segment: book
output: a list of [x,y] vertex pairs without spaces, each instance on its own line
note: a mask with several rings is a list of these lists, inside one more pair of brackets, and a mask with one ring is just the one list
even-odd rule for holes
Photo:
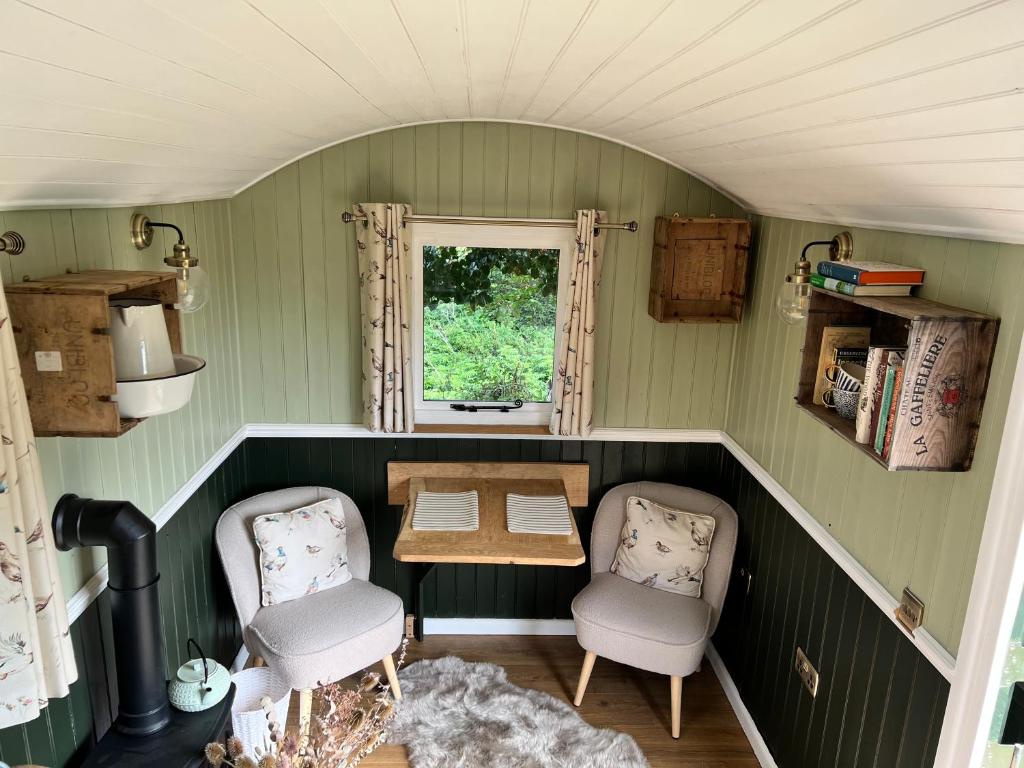
[[897,369],[902,366],[904,353],[899,351],[890,351],[883,358],[886,364],[885,376],[882,380],[883,385],[881,389],[880,398],[876,407],[878,411],[878,419],[874,434],[873,446],[876,454],[882,455],[887,427],[893,399],[893,389],[895,382]]
[[918,285],[923,283],[925,272],[917,268],[881,262],[852,261],[838,262],[826,261],[819,262],[817,269],[819,275],[832,278],[859,286],[883,284],[892,285]]
[[866,443],[873,447],[875,435],[877,431],[880,414],[880,407],[886,379],[888,350],[883,350],[878,362],[878,370],[876,374],[874,390],[870,394],[872,404],[871,407],[871,413]]
[[[869,347],[870,333],[870,328],[865,326],[825,326],[822,331],[822,338],[819,356],[812,402],[818,405],[823,405],[822,394],[829,384],[824,375],[828,367],[836,362],[836,350],[854,348],[865,350]],[[861,359],[853,361],[863,364]]]
[[866,444],[870,441],[870,430],[872,410],[874,403],[874,393],[881,364],[881,360],[886,348],[882,347],[870,347],[865,366],[865,375],[858,402],[857,413],[855,422],[856,426],[856,432],[855,439],[857,443]]
[[868,347],[840,347],[835,350],[832,361],[834,365],[851,364],[855,364],[861,366],[865,366],[867,361]]
[[892,439],[899,409],[901,389],[905,374],[905,367],[903,363],[896,370],[893,385],[891,404],[886,426],[886,430],[883,443],[882,458],[887,460],[889,456],[891,447]]
[[809,276],[811,285],[826,290],[848,296],[906,296],[911,294],[913,285],[858,285],[818,274]]

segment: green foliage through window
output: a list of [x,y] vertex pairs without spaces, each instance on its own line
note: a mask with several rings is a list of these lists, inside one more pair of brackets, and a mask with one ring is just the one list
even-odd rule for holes
[[558,249],[514,249],[429,246],[424,248],[424,349],[423,360],[424,400],[549,402],[553,366],[558,276]]

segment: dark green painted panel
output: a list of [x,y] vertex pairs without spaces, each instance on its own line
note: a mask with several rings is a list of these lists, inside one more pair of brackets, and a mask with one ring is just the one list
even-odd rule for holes
[[[233,453],[160,532],[159,547],[161,610],[169,669],[185,658],[187,637],[197,637],[208,654],[228,663],[242,642],[213,541],[214,524],[222,510],[238,499],[290,485],[320,484],[348,493],[364,513],[373,558],[372,579],[412,603],[413,569],[393,560],[390,553],[402,511],[386,502],[386,462],[392,460],[583,461],[591,466],[590,507],[574,510],[583,541],[588,542],[593,514],[603,493],[616,484],[645,478],[688,485],[722,496],[738,510],[740,529],[734,573],[715,644],[780,767],[926,768],[932,763],[949,685],[813,540],[720,445],[690,444],[381,437],[322,439],[249,439]],[[77,765],[94,740],[107,729],[116,707],[108,599],[102,595],[71,627],[81,676],[66,699],[53,702],[46,715],[23,727],[0,730],[0,759],[15,763],[35,760],[56,766]],[[465,565],[437,567],[427,580],[426,613],[431,616],[569,618],[572,598],[589,581],[589,568],[539,568]],[[818,696],[812,700],[792,671],[795,646],[803,647],[822,675]],[[749,594],[740,569],[755,574]]]
[[[386,504],[386,461],[399,459],[428,460],[586,461],[592,465],[591,493],[594,506],[605,490],[618,483],[643,478],[665,479],[715,490],[720,452],[717,446],[559,441],[379,437],[373,438],[299,440],[272,438],[247,440],[243,448],[249,479],[249,494],[289,485],[322,483],[348,493],[364,513],[373,559],[371,577],[375,583],[398,592],[408,604],[412,597],[412,569],[391,559],[391,548],[400,523],[400,509]],[[575,569],[502,566],[440,565],[426,578],[425,608],[429,616],[569,618],[571,599],[590,577],[586,566]],[[592,510],[577,510],[581,534],[588,539]]]
[[[944,678],[774,499],[727,454],[723,455],[720,475],[724,483],[719,493],[739,512],[740,524],[735,570],[748,570],[755,575],[749,595],[742,580],[735,579],[714,642],[780,768],[903,768],[932,766],[949,687]],[[807,693],[792,670],[796,646],[803,647],[820,674],[819,691],[814,699]]]
[[[892,729],[894,718],[907,726],[916,741],[915,764],[929,765],[948,691],[947,683],[774,499],[718,444],[686,444],[380,437],[325,440],[332,462],[291,462],[285,476],[274,470],[282,455],[281,439],[249,439],[244,446],[251,492],[291,484],[323,482],[351,494],[365,515],[374,558],[373,578],[380,585],[396,591],[411,605],[413,570],[389,557],[399,521],[399,510],[384,503],[386,462],[391,459],[533,461],[583,461],[591,465],[590,507],[576,511],[581,537],[588,542],[593,513],[603,493],[618,483],[647,479],[679,483],[720,495],[737,508],[741,526],[733,584],[715,642],[780,767],[890,765],[907,760],[904,729]],[[426,582],[425,611],[428,616],[569,618],[572,596],[589,581],[589,565],[573,569],[502,566],[443,565],[433,570]],[[803,646],[823,676],[819,694],[812,700],[791,670],[796,645]],[[889,681],[905,679],[908,667],[915,671],[913,694]],[[755,574],[751,592],[736,574],[743,567]],[[918,696],[917,684],[925,685],[929,696]]]
[[[158,538],[158,566],[161,572],[159,588],[167,664],[171,668],[185,658],[185,640],[196,636],[207,654],[229,664],[240,646],[241,636],[213,544],[213,527],[221,512],[235,500],[246,485],[244,450],[238,450],[222,464],[162,529]],[[80,676],[65,698],[52,700],[41,716],[25,725],[0,730],[0,760],[13,765],[31,763],[54,767],[79,765],[98,737],[107,731],[118,706],[108,592],[104,592],[74,621],[70,632]]]

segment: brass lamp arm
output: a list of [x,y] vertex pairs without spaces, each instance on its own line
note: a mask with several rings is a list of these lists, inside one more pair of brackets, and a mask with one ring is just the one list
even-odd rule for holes
[[824,240],[812,241],[805,245],[801,253],[800,261],[808,261],[807,257],[807,253],[809,249],[815,246],[826,245],[831,246],[834,240],[830,239],[831,240]]
[[178,234],[178,244],[184,244],[185,242],[184,236],[182,230],[177,226],[171,223],[148,221],[147,223],[149,227],[160,227],[172,229]]
[[140,250],[147,248],[151,245],[153,238],[153,228],[158,227],[172,229],[178,234],[178,241],[173,247],[173,255],[164,258],[164,263],[179,270],[188,270],[199,265],[199,259],[190,255],[190,249],[185,240],[182,230],[176,225],[171,223],[150,221],[148,217],[141,213],[133,214],[131,222],[131,236],[133,244]]
[[803,247],[799,260],[796,264],[793,273],[787,275],[785,279],[786,283],[806,284],[810,282],[811,272],[811,265],[807,256],[808,250],[816,246],[829,246],[829,259],[833,261],[847,261],[851,259],[853,250],[853,242],[852,235],[848,232],[841,232],[829,240],[823,240],[811,241]]

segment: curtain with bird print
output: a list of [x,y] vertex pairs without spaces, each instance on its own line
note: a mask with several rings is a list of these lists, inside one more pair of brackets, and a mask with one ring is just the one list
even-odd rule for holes
[[363,203],[355,205],[355,214],[367,217],[356,229],[360,290],[362,337],[362,401],[364,425],[372,432],[412,432],[413,418],[410,325],[412,278],[409,232],[404,221],[412,213],[409,205],[390,203]]
[[608,217],[605,211],[577,210],[576,253],[570,269],[568,288],[565,293],[561,310],[563,321],[558,340],[556,376],[552,390],[553,406],[550,428],[552,434],[567,436],[588,436],[593,428],[593,382],[595,347],[594,340],[598,292],[601,278],[602,254],[607,234],[596,225]]
[[5,294],[0,286],[0,493],[0,729],[35,719],[50,698],[64,697],[77,676],[63,591],[61,586],[54,543],[36,448]]

